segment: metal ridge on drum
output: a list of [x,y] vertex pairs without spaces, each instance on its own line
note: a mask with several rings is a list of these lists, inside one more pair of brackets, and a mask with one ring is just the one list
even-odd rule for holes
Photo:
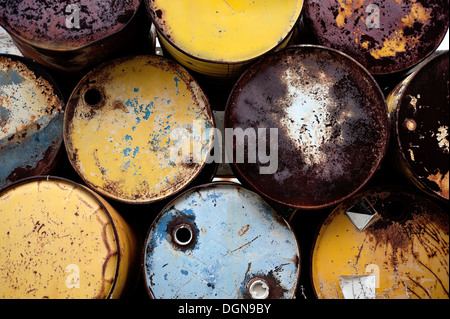
[[[304,45],[289,47],[266,56],[249,68],[237,82],[229,98],[225,112],[225,127],[243,135],[238,141],[235,137],[229,152],[233,161],[232,165],[238,178],[269,199],[288,206],[303,209],[318,209],[332,206],[354,193],[364,186],[377,170],[386,153],[389,136],[389,121],[387,105],[381,90],[371,75],[355,60],[338,51],[320,46]],[[260,150],[278,154],[271,156],[276,162],[271,172],[261,173],[271,165]],[[268,136],[261,136],[260,132],[271,134],[277,134],[273,139],[278,145],[269,144]],[[249,162],[248,152],[258,150],[258,157]],[[237,160],[243,147],[245,154],[244,160]]]

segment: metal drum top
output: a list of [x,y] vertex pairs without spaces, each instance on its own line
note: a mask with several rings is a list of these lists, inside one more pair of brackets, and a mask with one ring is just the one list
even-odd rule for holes
[[95,298],[116,298],[122,296],[134,286],[137,261],[136,254],[137,246],[135,237],[131,230],[114,209],[101,198],[83,186],[56,177],[42,176],[22,180],[0,191],[0,276],[2,283],[0,287],[0,298],[5,299],[53,299],[72,298],[76,299]]
[[8,55],[0,55],[0,188],[24,177],[49,173],[57,163],[57,156],[63,142],[63,113],[64,103],[61,93],[48,74],[33,62],[16,56]]
[[386,74],[403,71],[419,63],[438,48],[444,37],[449,25],[449,0],[359,0],[355,1],[337,0],[306,0],[304,8],[304,26],[320,44],[340,50],[350,55],[360,62],[373,74]]
[[312,258],[312,276],[315,293],[319,298],[330,299],[445,299],[449,299],[449,215],[432,201],[409,189],[376,187],[368,190],[351,198],[337,207],[324,223],[315,241]]
[[213,144],[214,124],[213,116],[206,98],[201,89],[186,70],[174,62],[157,56],[137,56],[123,58],[106,63],[93,70],[83,78],[73,92],[67,106],[64,125],[64,138],[69,158],[75,169],[89,186],[100,193],[113,199],[129,203],[148,203],[166,198],[178,192],[191,183],[204,167]]
[[[252,138],[238,141],[235,137],[234,154],[244,147],[244,160],[237,161],[239,154],[233,156],[233,166],[240,179],[268,198],[291,207],[310,209],[327,207],[335,204],[354,193],[364,185],[376,171],[386,152],[389,135],[388,111],[382,92],[368,72],[352,59],[338,51],[316,46],[293,46],[267,56],[250,68],[240,79],[230,96],[225,113],[225,126],[237,134],[239,129]],[[259,154],[253,162],[249,161],[247,155],[256,150]],[[260,128],[266,128],[265,136],[261,139]],[[272,153],[267,161],[266,153]]]
[[437,55],[428,61],[396,87],[388,97],[388,103],[393,119],[393,129],[395,133],[393,147],[397,153],[402,170],[422,189],[432,195],[445,200],[449,200],[449,135],[448,131],[449,125],[449,51]]
[[299,276],[300,251],[294,234],[285,220],[278,216],[276,212],[257,195],[237,184],[227,183],[213,183],[190,189],[168,204],[153,222],[144,245],[144,276],[151,297],[158,299],[184,298],[189,299],[204,298],[208,299],[263,298],[294,298]]
[[[252,1],[230,0],[226,1],[216,0],[205,1],[199,0],[165,1],[159,0],[145,0],[148,11],[156,26],[162,42],[167,50],[184,65],[203,74],[219,76],[232,72],[233,67],[228,64],[237,64],[251,61],[281,44],[287,39],[299,17],[303,4],[303,0],[274,0],[264,1],[258,0]],[[203,62],[211,62],[216,64],[209,64]]]
[[134,0],[121,1],[105,0],[48,1],[44,0],[23,1],[7,0],[2,17],[2,24],[6,30],[19,39],[43,49],[63,50],[76,49],[118,32],[130,21],[139,7],[140,1]]

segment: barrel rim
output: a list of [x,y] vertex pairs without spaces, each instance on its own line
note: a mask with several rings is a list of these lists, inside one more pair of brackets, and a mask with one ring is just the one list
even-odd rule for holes
[[260,195],[251,189],[239,183],[231,181],[214,181],[212,182],[195,186],[185,190],[176,196],[167,203],[164,206],[155,217],[149,227],[143,242],[141,254],[141,266],[144,283],[148,296],[152,299],[156,299],[151,289],[148,284],[147,280],[146,259],[148,243],[151,233],[155,226],[157,224],[164,213],[179,200],[187,195],[204,189],[225,186],[244,189],[246,191],[254,194],[272,210],[275,218],[280,219],[285,223],[286,227],[290,230],[292,235],[295,240],[298,256],[296,265],[297,269],[297,276],[293,290],[293,297],[294,299],[300,282],[301,269],[302,257],[299,240],[297,234],[293,231],[292,227],[288,221]]
[[379,169],[387,153],[390,139],[390,122],[388,106],[385,98],[380,86],[371,73],[360,63],[358,61],[347,54],[338,50],[320,45],[310,44],[299,44],[290,46],[275,52],[273,52],[260,59],[247,69],[239,78],[234,85],[228,98],[225,109],[224,123],[225,127],[228,127],[228,120],[226,114],[230,112],[233,93],[238,91],[241,83],[253,69],[257,68],[265,59],[282,53],[288,51],[293,51],[306,49],[307,50],[313,49],[319,52],[322,50],[324,52],[328,51],[334,54],[340,55],[347,59],[357,67],[365,74],[367,79],[371,81],[374,89],[378,94],[382,103],[383,103],[386,115],[383,127],[387,128],[385,139],[383,142],[384,147],[382,151],[379,155],[378,161],[372,168],[364,182],[351,193],[342,198],[326,204],[312,206],[304,205],[293,205],[274,198],[260,191],[251,180],[246,177],[236,164],[234,155],[232,164],[234,170],[240,178],[244,179],[244,182],[256,190],[255,191],[280,204],[290,207],[303,210],[318,210],[331,207],[345,200],[364,188]]
[[108,293],[106,299],[111,299],[118,279],[119,275],[121,256],[120,240],[115,223],[112,217],[108,208],[104,204],[98,197],[99,195],[92,190],[90,188],[66,178],[57,176],[49,175],[39,175],[35,176],[27,177],[14,182],[14,183],[0,189],[0,196],[5,192],[16,187],[29,183],[45,180],[46,181],[64,182],[77,188],[87,193],[91,198],[95,200],[106,214],[107,217],[110,221],[111,226],[113,230],[117,251],[117,260],[115,272],[114,276],[114,280]]

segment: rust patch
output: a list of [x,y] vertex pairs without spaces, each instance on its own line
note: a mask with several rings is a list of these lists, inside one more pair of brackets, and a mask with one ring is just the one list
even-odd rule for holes
[[238,231],[238,235],[241,236],[245,235],[250,228],[250,225],[248,224],[244,226]]
[[[168,239],[175,249],[181,251],[185,251],[194,249],[195,245],[196,245],[199,232],[198,228],[195,223],[195,216],[188,215],[180,211],[176,211],[180,214],[178,215],[174,215],[171,219],[167,224],[166,232],[167,232]],[[188,226],[192,231],[192,238],[187,245],[178,245],[175,241],[174,236],[174,232],[177,228],[182,226]],[[174,207],[169,209],[169,210],[173,209],[176,210]]]

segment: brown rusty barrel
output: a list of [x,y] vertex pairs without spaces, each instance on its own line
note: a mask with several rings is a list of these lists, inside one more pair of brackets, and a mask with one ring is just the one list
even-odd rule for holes
[[373,78],[359,63],[341,52],[323,47],[306,45],[290,47],[267,56],[251,67],[239,80],[231,93],[225,112],[226,145],[228,157],[238,177],[244,184],[249,185],[267,198],[290,207],[306,209],[316,209],[332,206],[354,193],[364,186],[378,168],[385,154],[389,135],[388,111],[382,92]]
[[35,62],[18,56],[0,54],[0,187],[3,187],[22,178],[51,173],[60,161],[60,152],[63,141],[64,100],[58,86],[48,74]]
[[412,189],[400,187],[387,187],[379,186],[367,190],[352,197],[341,204],[326,219],[315,239],[313,250],[311,271],[314,290],[317,297],[323,299],[449,299],[449,214],[433,201]]
[[138,278],[139,260],[137,254],[139,243],[132,229],[116,210],[101,197],[84,186],[59,177],[41,176],[21,180],[5,188],[0,190],[0,277],[2,281],[0,288],[0,299],[65,299],[116,298],[128,296],[133,292]]
[[314,39],[319,44],[340,50],[352,56],[362,64],[373,74],[388,74],[403,71],[419,63],[436,50],[444,38],[449,25],[449,0],[443,0],[358,0],[354,1],[340,0],[306,0],[304,7],[302,24],[303,32]]
[[197,83],[185,69],[173,61],[159,56],[141,55],[112,60],[93,69],[78,83],[67,104],[64,122],[64,139],[68,156],[75,170],[91,188],[103,195],[118,201],[131,204],[156,202],[170,197],[203,177],[210,182],[216,169],[215,164],[208,161],[213,146],[214,120],[207,98]]
[[449,135],[448,131],[449,125],[449,51],[443,51],[425,62],[416,70],[396,87],[388,96],[388,104],[392,119],[392,154],[391,158],[394,166],[419,188],[432,196],[448,201],[449,197]]
[[137,28],[135,15],[140,5],[140,0],[123,1],[103,0],[88,1],[84,0],[70,1],[11,1],[7,0],[0,16],[0,23],[12,37],[24,56],[31,58],[45,66],[64,71],[78,72],[100,62],[113,53],[127,45],[135,32]]

